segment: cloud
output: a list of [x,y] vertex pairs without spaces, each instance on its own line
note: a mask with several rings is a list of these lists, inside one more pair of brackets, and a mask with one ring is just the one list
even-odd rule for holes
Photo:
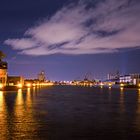
[[4,41],[4,44],[11,46],[14,50],[19,50],[19,53],[29,55],[47,55],[59,53],[66,54],[74,54],[72,55],[81,54],[88,54],[103,53],[114,52],[118,51],[123,48],[131,48],[140,47],[140,20],[139,16],[140,10],[140,2],[137,0],[104,0],[106,1],[101,0],[96,3],[89,0],[85,1],[81,1],[77,4],[73,4],[67,5],[58,11],[51,17],[42,22],[34,27],[28,29],[25,33],[21,39],[8,39]]
[[4,43],[8,45],[11,45],[14,49],[18,50],[22,50],[32,48],[36,46],[37,44],[38,43],[34,41],[31,39],[24,38],[20,39],[7,39]]

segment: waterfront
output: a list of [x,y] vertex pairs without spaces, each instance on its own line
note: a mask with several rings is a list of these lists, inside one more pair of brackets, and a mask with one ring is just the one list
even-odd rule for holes
[[89,140],[106,139],[104,138],[113,139],[139,139],[140,135],[140,90],[136,89],[123,89],[115,88],[110,89],[106,87],[102,88],[98,87],[89,87],[67,86],[48,86],[40,88],[33,87],[32,89],[28,88],[26,90],[10,91],[6,92],[0,91],[0,139],[3,140],[29,139],[42,140]]

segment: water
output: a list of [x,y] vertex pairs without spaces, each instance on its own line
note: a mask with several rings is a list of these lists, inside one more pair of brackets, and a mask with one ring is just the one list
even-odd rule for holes
[[102,139],[119,140],[140,139],[140,90],[120,89],[98,88],[90,87],[92,88],[83,87],[61,86],[52,86],[47,87],[28,89],[24,91],[20,90],[11,92],[4,92],[0,91],[0,140],[53,140],[104,140]]

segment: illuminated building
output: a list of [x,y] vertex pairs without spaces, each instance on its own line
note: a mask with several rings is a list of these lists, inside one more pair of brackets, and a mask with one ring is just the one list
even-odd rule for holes
[[120,83],[131,83],[132,81],[132,77],[129,75],[123,75],[125,76],[120,76]]
[[10,86],[17,86],[22,87],[24,84],[24,78],[21,76],[8,76],[7,81],[7,85]]
[[6,86],[7,78],[7,70],[8,66],[7,62],[4,62],[0,60],[0,84],[4,86]]
[[120,76],[120,83],[126,83],[136,85],[140,82],[140,74],[130,74],[128,75]]

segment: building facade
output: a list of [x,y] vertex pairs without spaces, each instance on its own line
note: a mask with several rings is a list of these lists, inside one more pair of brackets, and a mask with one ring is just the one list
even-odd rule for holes
[[139,84],[140,80],[140,74],[130,74],[128,75],[120,76],[120,83],[124,83],[136,85]]
[[1,85],[6,86],[7,80],[7,72],[8,66],[7,62],[0,61],[0,84],[3,84]]
[[7,81],[7,85],[10,86],[18,86],[16,85],[21,84],[23,87],[24,83],[24,78],[21,76],[8,76]]

